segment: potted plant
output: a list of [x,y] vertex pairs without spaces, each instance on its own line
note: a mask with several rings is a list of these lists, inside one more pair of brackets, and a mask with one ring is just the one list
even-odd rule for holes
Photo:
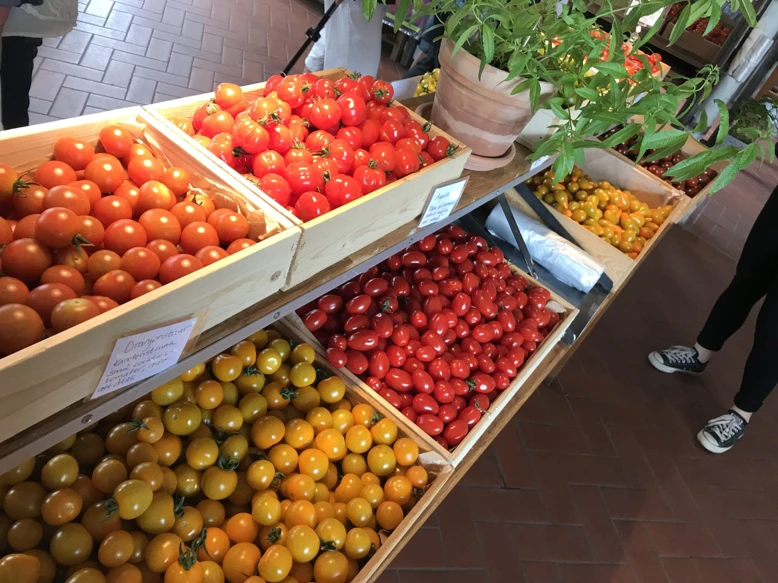
[[730,136],[740,142],[742,146],[763,140],[769,140],[778,130],[778,102],[770,96],[766,96],[759,99],[747,99],[737,102],[731,111],[731,117],[734,121],[730,128]]
[[[656,58],[643,52],[646,42],[658,31],[663,20],[659,17],[642,37],[627,38],[643,18],[674,4],[674,0],[643,0],[632,8],[617,0],[603,0],[593,17],[586,12],[594,2],[574,0],[399,0],[396,23],[401,23],[413,4],[413,18],[434,14],[442,22],[441,71],[431,120],[472,148],[475,155],[501,156],[539,107],[548,108],[559,121],[555,132],[539,144],[531,159],[557,154],[553,169],[559,178],[570,174],[575,163],[582,164],[584,149],[610,147],[637,135],[640,159],[660,158],[679,149],[690,135],[678,119],[696,102],[707,97],[718,80],[718,68],[706,65],[694,78],[671,82],[659,78]],[[734,174],[724,173],[716,179],[719,189],[756,158],[756,147],[745,154],[724,146],[701,153],[668,171],[673,176],[677,171],[679,179],[692,167],[731,158]],[[708,17],[710,29],[718,24],[723,0],[690,0],[677,17],[679,31],[702,17]],[[751,26],[757,24],[751,0],[734,0],[731,7],[741,10]],[[602,142],[590,140],[617,124],[624,128]],[[728,133],[728,116],[722,115],[717,146]],[[369,18],[378,0],[362,0],[365,16]],[[611,32],[605,34],[598,22],[606,18],[612,22]],[[719,112],[726,112],[725,104],[718,102]]]

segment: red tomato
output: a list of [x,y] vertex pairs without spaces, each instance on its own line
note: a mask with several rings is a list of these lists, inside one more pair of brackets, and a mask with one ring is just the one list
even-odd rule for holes
[[157,289],[163,285],[158,281],[149,279],[136,282],[131,291],[130,295],[130,299],[136,299],[136,298],[151,292]]
[[339,173],[351,173],[354,165],[354,152],[350,145],[345,140],[339,139],[335,139],[322,151],[323,155],[335,161],[338,167]]
[[288,206],[291,199],[291,189],[289,184],[286,179],[279,175],[274,173],[267,173],[260,180],[260,187],[263,192],[272,198],[282,206]]
[[335,138],[346,141],[351,147],[355,151],[363,147],[363,140],[362,131],[357,127],[343,127],[337,131]]
[[[232,133],[234,137],[234,144],[249,154],[258,154],[267,150],[270,138],[268,131],[261,125],[250,118],[246,117],[235,123]],[[225,132],[230,130],[221,130]]]
[[[125,200],[129,205],[133,213],[137,205],[140,194],[139,188],[133,183],[129,181],[125,181],[115,190],[114,195],[115,196]],[[99,199],[92,203],[93,211]],[[99,188],[96,189],[99,193]]]
[[379,140],[381,128],[381,123],[376,119],[366,119],[359,127],[362,133],[362,148],[368,148]]
[[351,372],[356,375],[360,375],[368,369],[369,363],[367,357],[362,352],[351,349],[347,349],[345,353],[347,357],[347,362],[346,366],[349,370]]
[[[201,206],[191,201],[184,201],[176,204],[170,211],[175,219],[178,221],[180,228],[182,228],[193,222],[201,221],[202,222],[206,221],[206,216]],[[145,213],[152,212],[156,212],[152,210]]]
[[94,284],[94,293],[103,296],[110,298],[119,304],[123,304],[131,299],[131,292],[136,282],[134,278],[127,272],[123,270],[112,270],[100,277]]
[[364,195],[366,195],[381,188],[386,185],[386,175],[384,171],[380,170],[375,166],[375,162],[371,161],[369,165],[356,168],[353,175],[354,179],[358,182]]
[[121,256],[133,247],[141,247],[145,246],[148,240],[146,232],[138,222],[126,219],[122,219],[112,223],[105,229],[104,244],[105,248],[113,251]]
[[410,374],[404,370],[397,368],[390,368],[385,376],[384,380],[389,387],[395,390],[405,392],[410,391],[413,386],[413,382]]
[[422,369],[417,369],[412,372],[412,377],[413,388],[420,393],[430,394],[433,392],[435,384],[434,380],[429,373]]
[[178,254],[179,252],[175,245],[167,240],[157,239],[149,242],[145,247],[157,255],[162,264],[165,260]]
[[327,320],[327,314],[323,311],[319,309],[314,309],[305,314],[303,321],[309,331],[314,332],[322,328],[325,324]]
[[338,102],[331,98],[324,98],[314,102],[309,119],[312,124],[317,128],[322,129],[327,129],[332,128],[341,121],[342,113]]
[[369,151],[371,158],[375,161],[377,168],[388,172],[395,169],[397,162],[397,155],[396,151],[392,145],[384,142],[380,142],[372,145]]
[[326,196],[314,191],[308,191],[302,193],[295,204],[294,208],[296,216],[305,222],[315,219],[331,210],[330,204]]
[[337,208],[346,204],[362,196],[360,184],[353,177],[343,174],[339,174],[329,180],[325,187],[325,195],[332,209]]
[[235,125],[235,119],[228,111],[218,111],[217,112],[207,116],[203,121],[200,131],[201,134],[207,137],[212,138],[221,133],[231,133]]
[[390,119],[382,124],[379,135],[382,142],[387,142],[393,145],[406,136],[406,132],[404,127],[400,121]]
[[286,170],[286,179],[293,195],[299,196],[308,191],[318,191],[324,187],[324,179],[321,173],[312,164],[300,163],[293,163],[288,166]]
[[344,126],[358,126],[365,121],[367,114],[365,100],[357,94],[344,94],[339,98],[337,102],[341,112],[341,120]]
[[371,375],[376,377],[379,379],[383,379],[386,375],[390,367],[389,359],[385,351],[376,350],[369,358],[369,371]]
[[202,222],[193,222],[186,226],[181,232],[180,244],[185,254],[194,255],[201,249],[208,246],[219,246],[219,237],[217,231],[212,225]]
[[371,92],[375,101],[381,104],[387,104],[394,98],[394,89],[392,85],[386,81],[378,80],[372,85]]
[[159,279],[162,284],[167,284],[192,273],[202,268],[202,263],[194,256],[187,254],[178,254],[167,259],[163,262],[160,268]]
[[74,170],[83,170],[94,156],[94,148],[84,141],[70,137],[64,137],[57,140],[54,146],[54,158],[68,165]]
[[[128,250],[122,257],[121,262],[121,270],[127,272],[137,281],[148,279],[154,279],[158,274],[161,264],[159,257],[152,251],[144,247],[136,247]],[[113,297],[107,294],[101,294],[110,297]]]
[[436,436],[441,434],[444,428],[443,423],[437,416],[430,414],[420,414],[417,418],[416,423],[424,432],[431,436]]
[[207,218],[207,223],[215,229],[219,238],[220,242],[226,245],[237,239],[246,238],[249,231],[249,224],[247,219],[242,215],[229,209],[217,209]]
[[408,149],[402,148],[398,148],[396,152],[396,165],[394,170],[398,177],[403,177],[416,172],[421,168],[421,160],[418,154],[415,153]]
[[106,155],[99,158],[95,157],[86,167],[84,171],[84,178],[95,183],[103,194],[114,192],[123,184],[127,177],[124,169],[120,161],[116,158],[110,155]]
[[149,181],[161,181],[164,175],[164,168],[161,163],[152,157],[140,156],[135,156],[128,164],[127,170],[130,180],[137,184],[143,184]]
[[[139,223],[147,233],[147,237],[152,240],[161,239],[167,240],[174,244],[178,243],[182,233],[181,225],[172,212],[161,208],[154,208],[144,212],[138,219]],[[146,277],[142,277],[138,279],[149,279]],[[183,204],[193,204],[191,203],[180,203]]]
[[440,160],[446,157],[453,157],[457,150],[457,146],[451,144],[449,140],[442,136],[438,136],[431,139],[428,144],[426,150],[429,155],[436,161]]
[[64,300],[76,298],[76,293],[69,287],[60,283],[49,283],[40,285],[31,290],[26,299],[26,305],[33,309],[38,313],[46,328],[52,327],[50,319],[51,313],[55,306]]
[[157,181],[147,181],[140,187],[138,201],[134,211],[137,216],[150,209],[158,208],[168,210],[172,209],[176,202],[176,197],[169,188],[162,183]]
[[337,368],[341,368],[345,367],[348,361],[348,358],[346,354],[343,350],[336,348],[327,348],[326,352],[326,356],[329,363],[333,366]]
[[257,178],[261,178],[270,173],[281,175],[285,172],[286,165],[282,156],[276,150],[267,150],[254,157],[252,164],[252,172]]
[[439,408],[439,404],[433,397],[428,394],[422,393],[418,393],[413,398],[412,407],[419,415],[426,414],[437,415]]
[[443,433],[444,438],[451,447],[456,446],[463,440],[469,431],[470,426],[466,420],[460,418],[449,423],[446,427]]

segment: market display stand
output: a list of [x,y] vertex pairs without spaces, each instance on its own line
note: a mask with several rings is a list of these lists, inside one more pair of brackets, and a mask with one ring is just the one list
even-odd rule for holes
[[[282,319],[307,303],[441,228],[468,215],[506,193],[514,200],[511,190],[526,179],[550,166],[553,160],[533,165],[526,159],[530,151],[517,144],[517,153],[513,161],[502,169],[482,173],[464,172],[470,178],[458,204],[448,218],[419,229],[419,218],[415,217],[362,248],[356,247],[341,260],[320,270],[304,281],[253,304],[202,333],[190,353],[171,368],[141,383],[100,399],[82,401],[57,412],[36,424],[24,418],[18,420],[16,435],[0,443],[0,472],[5,471],[143,396],[156,387],[220,353],[255,332],[271,325],[288,326]],[[482,419],[477,432],[450,455],[441,456],[447,463],[425,496],[390,537],[390,541],[357,577],[360,582],[374,581],[472,466],[536,389],[572,355],[580,341],[594,325],[648,254],[644,252],[628,265],[611,294],[592,312],[578,314],[574,306],[557,297],[565,314],[559,332],[530,360],[524,372],[506,392],[499,404]],[[571,321],[582,317],[587,319],[578,328],[584,332],[572,340],[562,341],[562,334]],[[434,455],[440,454],[424,440],[416,439],[422,449]],[[357,387],[357,399],[368,400],[375,397]],[[684,218],[683,207],[677,206],[679,212],[673,213],[671,223]],[[419,197],[428,197],[430,192],[418,192]],[[406,430],[409,422],[400,423],[401,430]],[[540,285],[548,285],[541,278]]]

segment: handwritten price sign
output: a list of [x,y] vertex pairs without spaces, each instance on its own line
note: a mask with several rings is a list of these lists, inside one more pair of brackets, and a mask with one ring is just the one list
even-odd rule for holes
[[188,319],[154,329],[120,338],[116,341],[105,370],[92,396],[94,399],[149,378],[176,364],[180,358],[196,326],[198,317]]

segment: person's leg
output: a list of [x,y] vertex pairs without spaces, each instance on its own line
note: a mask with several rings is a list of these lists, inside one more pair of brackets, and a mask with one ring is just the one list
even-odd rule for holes
[[3,53],[0,62],[0,92],[2,104],[2,122],[4,129],[12,129],[29,125],[29,93],[32,81],[34,62],[39,47],[42,43],[41,39],[26,37],[13,36],[2,38]]
[[737,266],[736,274],[728,287],[719,297],[697,339],[698,344],[713,352],[720,350],[727,339],[742,326],[755,303],[765,295],[773,282],[774,269],[778,258],[778,240],[775,236],[775,225],[778,218],[778,188],[776,188],[758,216],[747,238]]
[[778,187],[773,192],[757,218],[745,243],[734,278],[718,299],[698,337],[694,347],[674,346],[667,349],[650,353],[648,357],[650,363],[660,371],[668,373],[679,372],[698,375],[703,372],[712,353],[721,349],[725,341],[742,326],[755,303],[766,294],[772,282],[775,266],[778,262],[778,239],[774,234],[774,226],[778,216]]
[[778,360],[775,356],[775,348],[778,344],[778,275],[774,275],[756,322],[753,346],[746,363],[740,389],[734,398],[734,406],[726,414],[711,420],[698,434],[698,440],[704,448],[713,453],[722,453],[728,451],[743,435],[752,414],[760,409],[764,401],[778,383]]

